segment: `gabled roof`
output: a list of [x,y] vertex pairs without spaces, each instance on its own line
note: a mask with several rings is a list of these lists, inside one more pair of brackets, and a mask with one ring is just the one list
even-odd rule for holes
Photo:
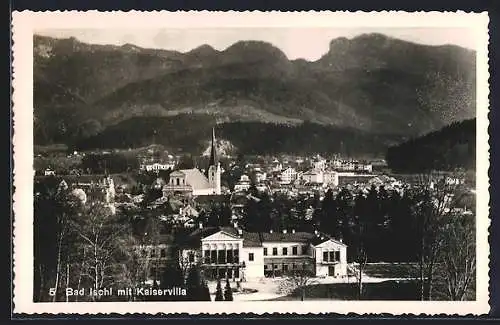
[[331,241],[339,245],[346,246],[347,246],[346,244],[338,240],[332,238],[326,237],[315,236],[315,237],[311,242],[312,245],[316,247],[326,242]]
[[191,186],[194,190],[210,188],[210,185],[207,178],[202,172],[195,168],[191,169],[184,169],[176,171],[172,173],[171,176],[175,176],[175,174],[173,173],[182,173],[185,177],[186,183]]

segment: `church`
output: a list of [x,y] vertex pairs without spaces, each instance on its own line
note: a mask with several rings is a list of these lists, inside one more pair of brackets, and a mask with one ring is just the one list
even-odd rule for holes
[[173,194],[178,194],[186,196],[196,196],[217,195],[221,195],[221,169],[217,154],[215,132],[212,128],[212,136],[209,162],[207,170],[205,174],[196,168],[176,170],[170,173],[169,181],[163,188],[163,196],[167,196]]

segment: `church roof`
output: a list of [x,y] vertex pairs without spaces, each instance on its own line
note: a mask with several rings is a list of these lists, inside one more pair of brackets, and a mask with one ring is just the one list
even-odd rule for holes
[[202,172],[197,169],[193,168],[194,169],[186,169],[180,170],[178,171],[185,175],[185,179],[187,184],[191,186],[193,190],[210,188],[210,185],[207,178]]

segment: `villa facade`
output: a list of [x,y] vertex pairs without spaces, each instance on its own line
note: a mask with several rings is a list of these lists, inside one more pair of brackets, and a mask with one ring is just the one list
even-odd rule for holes
[[212,227],[204,228],[200,225],[189,237],[180,254],[181,263],[200,264],[207,279],[226,278],[243,281],[247,279],[286,275],[294,271],[305,270],[310,271],[313,275],[322,277],[326,276],[341,277],[347,276],[347,246],[340,241],[315,233],[289,231],[260,233],[247,232],[237,227]]

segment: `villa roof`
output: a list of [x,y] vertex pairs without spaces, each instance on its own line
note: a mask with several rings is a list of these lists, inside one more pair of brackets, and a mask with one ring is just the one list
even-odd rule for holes
[[[285,233],[281,232],[275,232],[271,233],[267,232],[248,232],[243,230],[241,235],[243,239],[243,247],[261,247],[264,242],[278,242],[299,243],[303,243],[305,244],[310,243],[315,246],[325,242],[331,238],[327,237],[321,237],[312,233],[304,232],[289,232]],[[237,237],[240,236],[237,228],[231,227],[206,227],[202,228],[199,228],[195,230],[189,235],[187,240],[183,244],[189,247],[199,247],[201,240],[218,232],[222,231],[226,233]],[[332,239],[336,242],[345,245],[339,241]]]
[[311,241],[314,237],[315,235],[310,233],[304,232],[294,232],[296,233],[290,232],[285,233],[281,232],[274,232],[272,233],[262,233],[262,235],[263,241],[268,242],[296,242],[305,243]]

